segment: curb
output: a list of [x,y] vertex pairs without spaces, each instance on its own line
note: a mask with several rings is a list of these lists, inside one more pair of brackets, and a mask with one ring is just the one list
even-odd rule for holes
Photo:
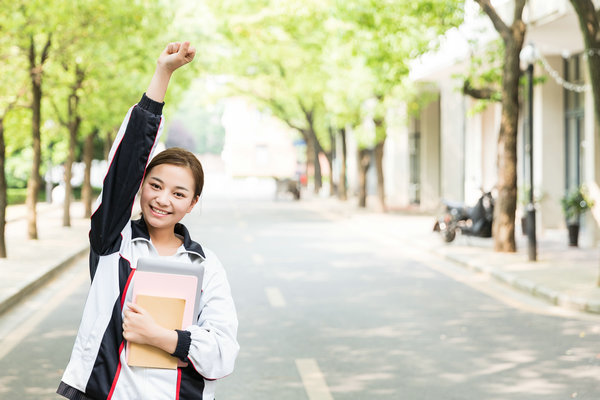
[[80,257],[87,253],[89,249],[89,245],[86,244],[86,246],[58,261],[54,266],[50,267],[47,271],[18,290],[16,293],[0,302],[0,315],[5,313],[20,302],[49,281],[65,269]]
[[444,254],[436,250],[436,254],[450,261],[460,265],[470,270],[487,275],[504,284],[543,300],[553,305],[567,309],[586,312],[596,314],[600,314],[600,302],[591,302],[584,298],[570,296],[536,283],[527,279],[521,278],[514,275],[494,268],[489,266],[484,266],[463,260],[450,254]]

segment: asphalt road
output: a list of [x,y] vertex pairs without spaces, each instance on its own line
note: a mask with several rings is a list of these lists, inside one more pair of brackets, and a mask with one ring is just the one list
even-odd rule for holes
[[[217,389],[218,400],[289,399],[309,400],[378,399],[475,399],[498,400],[502,399],[600,399],[600,318],[578,314],[563,316],[548,315],[547,306],[485,280],[429,254],[424,254],[401,237],[407,236],[403,226],[398,226],[398,238],[384,231],[363,213],[358,219],[343,213],[317,211],[301,202],[256,196],[243,199],[206,199],[185,221],[194,238],[218,254],[228,273],[240,319],[239,338],[241,349],[235,373],[221,381]],[[12,312],[0,317],[0,400],[56,399],[54,392],[69,356],[87,292],[87,261],[84,257],[64,274]]]

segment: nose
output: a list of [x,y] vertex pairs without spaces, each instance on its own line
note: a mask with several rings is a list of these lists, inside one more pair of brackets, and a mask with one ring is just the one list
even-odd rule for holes
[[158,193],[155,199],[158,205],[168,205],[168,192],[165,190],[163,190]]

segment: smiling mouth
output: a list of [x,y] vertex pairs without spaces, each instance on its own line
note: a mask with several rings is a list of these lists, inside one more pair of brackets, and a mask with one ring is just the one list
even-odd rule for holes
[[150,206],[151,211],[156,214],[161,215],[169,215],[170,213]]

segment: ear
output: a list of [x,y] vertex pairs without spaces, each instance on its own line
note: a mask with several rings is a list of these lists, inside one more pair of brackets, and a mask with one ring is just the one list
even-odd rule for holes
[[192,211],[194,207],[197,203],[199,199],[199,195],[195,196],[193,198],[190,205],[187,210],[187,213],[190,213]]

